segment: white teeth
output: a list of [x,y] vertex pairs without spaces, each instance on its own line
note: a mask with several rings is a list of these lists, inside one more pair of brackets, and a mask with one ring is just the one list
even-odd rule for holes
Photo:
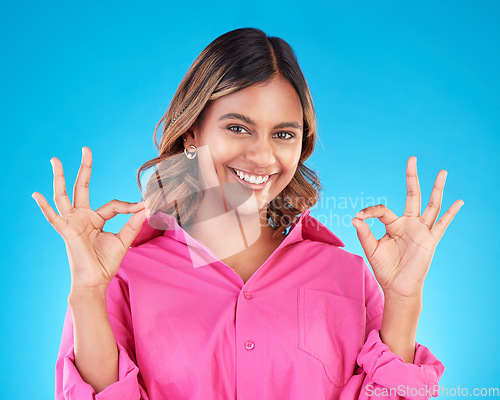
[[265,177],[249,175],[244,173],[243,172],[236,169],[233,169],[236,173],[241,179],[253,184],[259,184],[264,183],[269,179],[269,175],[265,176]]

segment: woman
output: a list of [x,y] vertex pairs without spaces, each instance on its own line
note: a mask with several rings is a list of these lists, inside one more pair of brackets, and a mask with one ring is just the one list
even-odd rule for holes
[[[62,164],[53,157],[55,212],[40,193],[33,196],[49,222],[65,240],[71,271],[71,287],[56,371],[56,399],[318,399],[385,397],[429,398],[445,368],[426,347],[415,342],[424,282],[436,245],[463,203],[460,199],[437,221],[447,171],[439,171],[428,207],[420,214],[420,193],[414,156],[407,163],[407,198],[405,212],[400,218],[382,204],[363,209],[352,221],[374,275],[361,258],[342,249],[343,242],[308,213],[317,200],[320,187],[317,175],[303,164],[313,152],[316,135],[314,109],[308,88],[290,45],[281,39],[268,36],[258,29],[247,28],[231,31],[214,40],[196,59],[179,86],[168,110],[154,131],[164,122],[158,157],[144,164],[138,173],[147,168],[156,167],[140,204],[114,200],[94,211],[89,207],[89,186],[92,158],[89,148],[83,148],[82,162],[74,188],[73,205],[66,194]],[[134,213],[117,235],[102,231],[105,221],[120,213]],[[386,225],[387,235],[376,241],[365,221],[376,217]]]

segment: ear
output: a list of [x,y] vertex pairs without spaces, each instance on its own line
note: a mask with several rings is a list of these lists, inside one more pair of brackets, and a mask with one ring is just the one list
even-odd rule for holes
[[198,124],[194,123],[182,136],[183,144],[187,147],[191,145],[193,145],[198,146],[199,140],[199,129]]

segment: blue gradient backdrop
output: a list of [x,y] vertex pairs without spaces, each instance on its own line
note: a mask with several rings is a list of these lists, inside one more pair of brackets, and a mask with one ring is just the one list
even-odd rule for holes
[[[447,367],[440,384],[449,388],[500,387],[497,361],[500,357],[498,334],[499,285],[498,238],[493,213],[499,193],[498,185],[500,57],[499,2],[490,1],[372,1],[282,2],[254,1],[247,6],[229,2],[164,2],[96,1],[80,2],[2,1],[0,15],[1,64],[0,83],[3,188],[2,271],[0,287],[2,398],[46,399],[54,396],[54,369],[70,285],[70,274],[64,242],[45,219],[30,193],[40,191],[54,207],[50,158],[56,156],[62,161],[70,194],[80,165],[82,145],[92,148],[94,160],[89,199],[94,210],[114,198],[129,201],[141,200],[135,178],[139,166],[156,155],[152,139],[153,131],[190,63],[209,42],[228,30],[250,26],[287,40],[293,46],[310,86],[317,111],[319,143],[308,165],[319,172],[324,186],[322,201],[312,212],[346,243],[346,250],[365,256],[349,219],[365,205],[382,202],[399,215],[403,213],[406,193],[405,172],[407,157],[416,155],[424,209],[439,169],[448,170],[442,213],[459,197],[466,202],[438,245],[424,290],[424,305],[417,336]],[[105,226],[116,233],[129,217],[119,215]],[[383,224],[370,220],[377,239],[384,234]]]

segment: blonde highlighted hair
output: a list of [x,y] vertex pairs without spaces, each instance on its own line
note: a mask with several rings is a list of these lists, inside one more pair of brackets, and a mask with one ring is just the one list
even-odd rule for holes
[[[159,152],[158,157],[148,161],[139,168],[137,175],[137,182],[142,193],[141,173],[150,168],[157,166],[155,173],[159,184],[146,187],[146,193],[151,202],[148,206],[153,213],[160,211],[176,216],[180,224],[180,214],[183,221],[192,221],[202,200],[203,193],[198,184],[198,176],[192,176],[193,169],[187,157],[171,157],[180,154],[184,151],[182,135],[198,121],[204,110],[212,101],[257,83],[265,83],[278,74],[287,79],[293,86],[297,92],[303,108],[303,130],[302,149],[297,169],[292,179],[279,195],[268,204],[267,211],[268,223],[275,231],[275,236],[294,223],[301,213],[313,206],[318,200],[321,186],[317,173],[304,164],[313,152],[317,135],[314,108],[308,85],[299,66],[294,52],[290,45],[279,37],[269,37],[261,30],[254,28],[241,28],[223,34],[210,43],[193,62],[177,89],[165,114],[157,124],[154,131],[154,142]],[[160,163],[169,159],[174,161],[166,168],[162,168]],[[158,144],[157,131],[161,126],[162,133]]]

